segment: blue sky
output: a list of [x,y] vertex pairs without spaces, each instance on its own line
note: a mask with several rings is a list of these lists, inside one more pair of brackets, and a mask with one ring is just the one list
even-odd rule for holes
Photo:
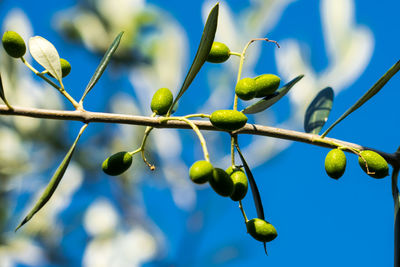
[[[294,142],[290,147],[280,153],[276,157],[253,169],[263,201],[267,219],[278,229],[278,238],[268,245],[269,257],[265,256],[262,245],[246,234],[240,212],[235,203],[216,195],[209,189],[197,189],[197,206],[190,212],[180,210],[174,203],[169,188],[148,183],[141,185],[145,208],[149,216],[165,236],[167,249],[155,260],[144,266],[253,266],[257,265],[274,266],[391,266],[393,259],[393,201],[391,195],[390,177],[378,180],[369,177],[359,168],[356,156],[347,154],[347,169],[343,177],[337,181],[329,178],[325,173],[323,165],[327,149]],[[355,23],[369,29],[373,36],[373,51],[368,64],[360,76],[344,88],[335,98],[328,124],[333,122],[363,94],[400,58],[399,45],[400,41],[398,15],[400,2],[385,0],[379,2],[367,0],[355,0]],[[332,130],[329,136],[392,153],[400,146],[398,110],[400,79],[398,74],[376,96]],[[14,7],[19,7],[26,13],[32,24],[35,34],[45,36],[71,60],[73,70],[67,85],[73,89],[72,94],[80,95],[99,59],[79,45],[66,42],[52,26],[55,12],[75,5],[76,1],[11,1],[5,0],[0,3],[0,20]],[[298,0],[288,5],[273,29],[268,32],[268,37],[284,44],[286,39],[295,39],[304,49],[306,58],[317,74],[321,74],[329,64],[321,23],[319,1]],[[189,47],[188,64],[196,51],[203,25],[201,10],[204,1],[163,1],[155,0],[147,2],[158,6],[177,20],[186,34]],[[262,46],[260,58],[253,71],[257,73],[268,72],[277,73],[280,69],[274,60],[275,50],[269,46]],[[277,122],[283,121],[293,110],[289,101],[285,99],[272,108]],[[187,223],[198,215],[204,219],[202,231],[189,234],[185,229]],[[90,110],[105,111],[107,96],[91,95]],[[217,67],[206,64],[194,83],[193,88],[208,87],[206,72]],[[252,1],[239,1],[231,0],[226,2],[235,14],[248,7]],[[256,215],[250,195],[243,202],[249,217]],[[69,263],[80,262],[83,251],[68,252]],[[99,90],[113,84],[115,76],[109,75],[99,82]],[[65,251],[73,246],[74,238],[65,238],[60,249]],[[199,144],[188,135],[183,135],[184,147]],[[191,100],[190,104],[183,104],[181,112],[193,112],[189,106],[202,103]],[[87,132],[86,139],[95,134],[103,126],[96,126]],[[102,195],[109,184],[104,182],[96,187]],[[252,141],[249,137],[241,136],[239,142],[246,144]],[[120,88],[130,83],[126,79],[116,82]],[[77,125],[73,124],[69,139],[73,140]],[[79,239],[85,236],[82,229],[74,237]],[[189,100],[191,95],[188,91],[185,99]],[[190,166],[191,162],[186,159],[185,163]],[[74,210],[72,203],[69,213]]]

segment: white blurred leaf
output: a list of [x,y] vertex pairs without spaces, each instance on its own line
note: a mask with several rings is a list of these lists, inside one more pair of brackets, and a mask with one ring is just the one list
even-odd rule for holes
[[61,85],[62,81],[62,74],[59,54],[54,46],[49,41],[44,38],[40,36],[36,36],[29,39],[29,49],[32,56],[35,60],[47,70],[48,70],[50,74],[58,80]]

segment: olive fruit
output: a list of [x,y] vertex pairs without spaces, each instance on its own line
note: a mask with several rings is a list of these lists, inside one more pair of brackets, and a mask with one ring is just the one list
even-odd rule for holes
[[213,42],[211,49],[208,56],[206,60],[209,62],[216,63],[220,63],[224,62],[229,59],[230,55],[230,49],[224,44],[220,42]]
[[229,174],[227,175],[233,175],[231,174],[237,171],[242,171],[243,173],[243,169],[236,166],[232,167],[233,166],[229,166],[225,171]]
[[119,175],[126,171],[131,165],[132,163],[132,157],[130,153],[128,152],[121,151],[121,152],[116,153],[109,157],[103,162],[102,166],[102,170],[107,174],[113,176]]
[[222,169],[218,168],[213,168],[213,173],[209,180],[209,182],[214,191],[220,195],[226,197],[231,195],[233,191],[233,182],[230,176]]
[[[71,67],[70,63],[66,60],[62,58],[60,58],[60,61],[62,73],[62,78],[66,77],[70,72],[71,71]],[[47,74],[51,76],[52,77],[54,76],[50,73]]]
[[71,71],[71,67],[70,63],[66,60],[62,58],[60,60],[61,65],[62,75],[63,78],[67,76],[70,72]]
[[3,35],[2,40],[2,44],[8,55],[15,58],[19,58],[23,56],[26,52],[26,46],[24,41],[21,36],[17,33],[13,31],[6,31]]
[[196,162],[191,166],[189,171],[189,175],[192,181],[197,184],[202,184],[207,182],[212,177],[214,168],[210,162],[203,160],[201,160]]
[[234,110],[217,110],[212,113],[210,117],[210,122],[217,128],[224,130],[231,131],[239,129],[243,127],[247,122],[247,117],[241,112]]
[[278,88],[280,84],[280,78],[277,76],[273,74],[263,74],[254,78],[255,83],[255,87],[254,89],[255,93],[255,97],[259,98],[267,96],[273,94]]
[[158,115],[165,115],[168,111],[173,102],[173,96],[171,91],[167,88],[159,88],[154,94],[151,101],[151,110],[157,114]]
[[246,195],[248,190],[248,183],[246,175],[242,170],[237,170],[239,171],[233,171],[233,172],[230,176],[233,182],[233,192],[230,196],[230,198],[234,201],[239,201],[243,199]]
[[245,100],[249,100],[253,99],[256,95],[256,82],[254,79],[250,78],[244,78],[240,80],[239,80],[235,88],[235,93],[240,99]]
[[[379,154],[373,151],[369,150],[365,150],[360,152],[360,155],[358,159],[359,164],[364,171],[370,176],[374,178],[383,178],[388,175],[388,164],[386,160]],[[367,168],[368,165],[368,170]]]
[[325,168],[326,172],[331,178],[338,179],[344,174],[346,166],[346,158],[345,154],[342,150],[338,149],[332,149],[327,155],[325,159]]
[[257,218],[255,218],[250,220],[246,222],[247,231],[253,238],[259,241],[264,242],[269,242],[273,240],[277,237],[277,232],[274,226],[264,220]]

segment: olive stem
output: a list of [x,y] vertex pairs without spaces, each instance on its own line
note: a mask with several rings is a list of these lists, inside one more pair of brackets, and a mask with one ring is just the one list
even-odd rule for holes
[[244,210],[241,200],[239,200],[239,209],[241,210],[245,223],[246,225],[248,221],[248,219]]
[[237,52],[229,52],[230,55],[238,56],[241,57],[241,53]]
[[[147,126],[145,130],[142,142],[140,148],[132,152],[134,152],[135,153],[140,151],[141,153],[142,158],[145,163],[152,171],[155,170],[155,166],[149,163],[146,157],[145,156],[144,151],[145,153],[145,147],[147,139],[150,133],[154,127],[148,126]],[[150,117],[154,118],[156,115],[155,111]]]
[[62,95],[68,99],[75,108],[77,110],[83,111],[82,105],[75,101],[75,99],[67,93],[61,81],[60,83],[61,87],[59,86],[44,75],[49,72],[46,69],[44,72],[40,72],[35,69],[30,63],[26,61],[24,57],[21,57],[22,62],[30,69],[33,73],[41,78],[49,84],[58,90]]
[[188,119],[184,117],[167,117],[160,119],[161,122],[173,120],[182,121],[188,124],[193,130],[197,135],[198,137],[203,150],[204,157],[207,162],[211,162],[210,161],[208,150],[206,144],[206,142],[202,134],[199,129],[193,122]]
[[208,114],[192,114],[188,115],[182,117],[189,119],[190,118],[199,117],[204,118],[208,118],[212,117]]

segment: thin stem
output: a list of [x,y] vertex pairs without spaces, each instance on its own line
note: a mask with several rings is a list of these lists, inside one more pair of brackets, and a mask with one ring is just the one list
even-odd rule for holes
[[245,223],[246,225],[248,221],[248,219],[244,210],[241,200],[239,200],[239,209],[241,210]]
[[232,51],[228,53],[231,55],[237,56],[241,57],[241,53],[237,52],[232,52]]
[[83,111],[83,107],[77,102],[76,102],[74,98],[67,93],[61,81],[60,82],[61,87],[55,83],[47,77],[44,75],[49,71],[40,72],[35,69],[30,63],[26,61],[24,57],[21,57],[22,62],[36,75],[38,76],[44,80],[49,84],[55,88],[65,97],[69,100],[76,110],[80,110]]
[[[148,126],[158,128],[192,129],[193,128],[184,121],[174,120],[163,121],[158,118],[132,115],[105,113],[75,110],[75,111],[56,110],[40,109],[14,106],[12,111],[5,105],[0,105],[0,115],[22,116],[36,118],[64,120],[79,121],[86,123],[90,123],[94,122],[101,123],[112,123]],[[351,149],[366,150],[373,150],[381,155],[393,166],[400,166],[400,158],[394,153],[388,153],[364,146],[328,137],[322,138],[318,135],[301,132],[279,128],[254,124],[247,124],[240,129],[233,132],[232,134],[247,134],[272,137],[287,140],[295,141],[328,148],[337,148],[339,145],[345,147],[344,151],[352,152]],[[191,120],[190,122],[200,130],[223,131],[214,127],[209,121],[203,120]]]
[[197,135],[198,137],[203,150],[204,158],[206,161],[210,162],[210,160],[208,150],[206,144],[206,142],[202,134],[197,126],[191,121],[184,117],[166,117],[161,119],[161,122],[174,120],[181,121],[182,121],[188,124],[193,130]]
[[155,170],[155,166],[149,163],[144,154],[145,151],[144,150],[146,143],[148,137],[153,128],[154,127],[148,126],[145,131],[144,133],[144,137],[143,138],[142,143],[139,149],[140,149],[142,157],[142,158],[145,163],[152,171]]
[[189,119],[190,118],[199,117],[204,118],[208,118],[212,117],[208,114],[192,114],[188,115],[182,117]]

